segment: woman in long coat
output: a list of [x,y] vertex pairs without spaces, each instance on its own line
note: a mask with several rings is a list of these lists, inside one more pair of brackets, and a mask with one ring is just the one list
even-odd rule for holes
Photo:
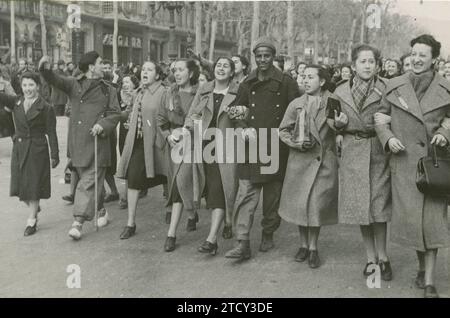
[[415,181],[417,165],[420,158],[431,155],[433,145],[437,146],[438,156],[443,157],[448,157],[444,147],[448,145],[450,140],[450,129],[443,122],[448,122],[450,115],[450,83],[433,70],[433,65],[440,53],[440,44],[430,35],[422,35],[411,41],[412,51],[411,55],[413,71],[391,80],[388,84],[381,103],[382,108],[379,113],[375,114],[376,130],[384,149],[391,152],[390,162],[392,185],[392,202],[393,210],[391,232],[391,240],[401,245],[416,250],[419,263],[419,271],[416,278],[416,285],[420,288],[425,288],[424,297],[438,297],[434,284],[434,273],[438,248],[444,248],[450,246],[450,239],[447,221],[447,199],[443,197],[425,195],[418,191]]
[[387,81],[376,76],[378,63],[381,57],[378,49],[365,44],[360,44],[352,49],[352,67],[355,74],[352,79],[339,85],[334,92],[339,98],[343,112],[347,114],[349,121],[347,126],[339,132],[343,135],[339,173],[339,223],[360,225],[367,256],[367,263],[362,273],[367,277],[370,273],[370,265],[379,264],[382,279],[388,281],[392,279],[392,271],[386,249],[387,243],[387,224],[391,219],[391,195],[389,161],[389,156],[385,153],[381,144],[375,133],[373,116],[380,108],[380,103]]
[[134,105],[130,117],[130,123],[118,169],[118,177],[127,179],[128,197],[128,221],[127,225],[120,236],[121,239],[127,239],[135,234],[136,227],[135,223],[136,211],[140,191],[165,183],[167,174],[167,161],[164,153],[165,143],[160,131],[157,127],[157,117],[165,95],[166,91],[160,79],[162,71],[156,63],[147,61],[143,64],[141,75],[141,79],[142,83],[134,100]]
[[[219,57],[214,66],[215,80],[204,84],[199,90],[193,102],[184,126],[192,132],[200,122],[201,123],[199,139],[207,138],[203,144],[203,149],[214,158],[214,162],[199,162],[200,168],[193,171],[204,171],[206,186],[206,198],[207,208],[212,210],[210,231],[206,241],[199,247],[198,252],[216,254],[217,248],[217,236],[221,223],[225,218],[225,226],[231,230],[232,216],[238,185],[237,167],[235,158],[228,156],[232,153],[237,154],[234,139],[227,138],[227,129],[233,129],[234,125],[227,113],[227,109],[235,100],[237,94],[238,84],[233,80],[234,64],[231,59],[224,57]],[[199,179],[201,176],[194,176],[194,180]],[[214,133],[213,138],[210,133]]]
[[[53,109],[39,94],[40,78],[38,74],[27,72],[21,76],[21,85],[23,92],[23,96],[17,97],[0,93],[0,105],[4,105],[6,110],[12,113],[15,129],[15,133],[13,137],[13,147],[11,161],[11,173],[10,196],[16,196],[30,208],[30,213],[24,235],[28,236],[34,234],[37,228],[37,215],[40,210],[39,203],[40,199],[49,199],[51,194],[49,145],[50,146],[52,169],[59,164],[59,154],[56,130],[56,117]],[[4,112],[1,116],[8,116]]]
[[321,226],[337,224],[338,218],[337,211],[338,189],[338,166],[336,152],[336,136],[334,124],[340,127],[345,123],[346,117],[344,112],[327,120],[328,111],[327,106],[328,99],[334,95],[327,91],[328,79],[327,71],[319,66],[309,64],[304,71],[304,79],[306,94],[293,100],[288,107],[279,128],[280,139],[289,146],[289,156],[280,200],[279,215],[288,222],[298,225],[300,234],[300,248],[294,259],[299,262],[304,262],[307,258],[310,268],[316,268],[320,266],[320,260],[317,248],[317,243]]
[[[169,164],[168,171],[168,182],[169,186],[168,205],[172,205],[171,221],[170,222],[168,233],[164,247],[165,251],[170,252],[174,250],[176,246],[176,232],[181,216],[183,208],[187,210],[188,216],[187,231],[195,231],[198,218],[196,210],[200,203],[201,193],[199,189],[203,186],[194,183],[193,176],[193,169],[197,166],[190,162],[182,160],[179,162],[175,161],[172,154],[178,151],[185,142],[182,132],[185,120],[198,89],[199,68],[193,60],[179,59],[174,63],[174,74],[176,82],[170,87],[166,93],[158,115],[158,126],[165,140],[168,144],[166,155]],[[186,149],[189,153],[191,149]]]

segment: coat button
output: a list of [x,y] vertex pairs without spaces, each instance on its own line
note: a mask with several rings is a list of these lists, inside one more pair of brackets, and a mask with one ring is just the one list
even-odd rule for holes
[[82,122],[80,121],[78,121],[79,126]]
[[251,119],[254,119],[256,117],[252,116],[251,115]]
[[421,141],[418,143],[421,147],[424,147],[425,145],[425,143]]
[[280,96],[282,94],[279,92],[277,92],[277,95]]
[[321,159],[321,157],[319,155],[316,159],[318,160],[316,161],[320,161]]
[[22,138],[18,138],[18,141],[21,142],[22,142]]
[[275,106],[278,108],[281,106],[278,104]]
[[255,104],[253,103],[250,105],[253,107],[255,107]]
[[83,100],[80,100],[80,103],[83,103]]
[[252,91],[252,95],[255,95],[257,93],[254,91]]

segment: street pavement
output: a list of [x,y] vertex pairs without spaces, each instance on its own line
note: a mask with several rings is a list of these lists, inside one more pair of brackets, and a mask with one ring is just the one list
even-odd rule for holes
[[[361,236],[358,226],[338,225],[322,228],[319,241],[319,251],[323,264],[319,269],[310,269],[306,263],[298,263],[293,260],[298,248],[298,232],[296,226],[284,222],[275,234],[276,248],[266,253],[258,252],[261,232],[261,207],[257,211],[251,237],[252,259],[243,262],[224,259],[224,253],[233,247],[234,240],[223,240],[220,236],[218,254],[214,256],[198,253],[197,248],[206,238],[209,230],[210,214],[205,208],[199,211],[200,219],[195,232],[186,232],[187,215],[183,215],[177,234],[177,249],[170,253],[164,252],[163,247],[168,228],[165,222],[165,212],[162,187],[152,188],[147,196],[139,201],[137,221],[137,235],[127,240],[120,240],[119,236],[127,221],[127,211],[118,209],[118,202],[105,204],[112,219],[108,226],[96,232],[92,223],[84,225],[82,239],[75,243],[67,234],[72,222],[72,208],[60,198],[69,191],[69,185],[61,184],[64,174],[66,148],[67,118],[59,116],[57,125],[60,148],[61,163],[52,173],[52,198],[41,201],[41,210],[37,234],[30,237],[23,237],[28,212],[26,206],[17,199],[9,197],[11,138],[0,138],[0,297],[215,297],[388,297],[422,297],[424,292],[413,287],[417,268],[415,252],[390,243],[389,250],[394,277],[391,282],[381,282],[380,288],[368,288],[362,273],[365,262],[365,254]],[[442,297],[450,297],[449,249],[439,250],[436,277],[436,286]],[[67,269],[72,263],[80,267],[80,288],[68,288],[67,281],[70,274]],[[120,190],[124,188],[123,180],[116,179]]]

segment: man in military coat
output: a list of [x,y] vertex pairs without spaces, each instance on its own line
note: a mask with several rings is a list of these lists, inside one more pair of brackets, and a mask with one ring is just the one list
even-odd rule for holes
[[[272,173],[265,172],[262,168],[271,164],[264,164],[259,156],[256,163],[250,163],[247,150],[245,163],[238,166],[239,182],[239,188],[234,209],[234,225],[239,243],[236,247],[225,254],[227,258],[247,259],[251,256],[249,240],[249,234],[253,221],[254,213],[258,204],[261,192],[264,191],[263,202],[262,238],[260,248],[260,252],[266,252],[274,247],[273,234],[280,224],[280,218],[278,211],[280,197],[288,155],[288,148],[277,139],[278,143],[273,146],[271,140],[271,129],[278,129],[288,105],[292,100],[300,96],[297,84],[290,76],[275,68],[272,63],[276,52],[275,45],[268,39],[263,37],[256,42],[253,51],[257,65],[257,69],[251,73],[240,85],[235,104],[248,107],[248,114],[245,120],[237,121],[236,126],[244,129],[246,135],[257,140],[258,148],[262,147],[261,142],[264,142],[269,155],[274,160],[279,160],[278,169]],[[260,137],[264,128],[267,138],[263,141]],[[275,145],[279,149],[272,149]]]
[[[50,70],[48,57],[43,57],[39,64],[39,69],[46,82],[66,93],[69,98],[71,106],[71,113],[69,126],[68,147],[73,166],[76,170],[80,179],[75,193],[74,210],[74,222],[68,234],[75,240],[80,239],[82,226],[85,221],[89,221],[93,219],[95,212],[95,185],[94,150],[94,136],[98,136],[98,144],[97,148],[98,158],[98,172],[97,176],[98,188],[97,196],[100,203],[103,189],[106,168],[111,165],[111,156],[110,137],[113,133],[120,119],[120,109],[115,88],[102,79],[103,75],[102,59],[97,52],[91,51],[82,56],[79,63],[79,68],[82,74],[76,78],[59,76]],[[99,226],[107,224],[107,215],[100,215],[98,222]]]

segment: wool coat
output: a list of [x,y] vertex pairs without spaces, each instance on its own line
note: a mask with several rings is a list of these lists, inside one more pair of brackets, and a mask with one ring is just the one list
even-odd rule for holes
[[[336,134],[327,121],[326,99],[334,95],[325,91],[317,116],[310,117],[310,130],[316,142],[313,147],[305,151],[301,151],[294,147],[291,139],[298,114],[307,103],[307,94],[295,99],[289,104],[279,128],[280,139],[289,147],[289,155],[287,163],[286,174],[283,185],[278,213],[285,221],[303,226],[319,226],[336,224],[338,220],[337,208],[338,194],[338,166],[336,152]],[[331,125],[335,124],[331,120]]]
[[105,81],[98,79],[87,79],[83,73],[78,78],[61,76],[50,70],[41,70],[41,74],[48,83],[64,92],[69,98],[71,109],[71,113],[69,122],[68,151],[74,167],[90,167],[94,161],[94,138],[89,132],[96,123],[103,127],[103,131],[98,137],[98,167],[109,167],[111,164],[111,144],[110,137],[114,132],[121,117],[120,109],[117,97],[116,89]]
[[[161,85],[161,81],[157,81],[148,88],[140,88],[134,101],[137,102],[142,99],[141,103],[142,107],[142,126],[144,151],[146,174],[147,178],[153,178],[157,175],[162,175],[167,176],[167,162],[164,151],[167,146],[161,133],[157,126],[157,117],[165,95],[166,91],[165,87]],[[119,162],[118,172],[117,176],[120,178],[126,178],[130,159],[133,151],[137,128],[138,114],[139,105],[134,104],[130,117],[130,123],[121,158]]]
[[389,154],[385,153],[381,144],[375,133],[373,116],[380,108],[382,93],[385,89],[387,81],[381,78],[377,78],[373,87],[360,110],[356,105],[351,92],[350,80],[345,82],[336,88],[334,94],[340,99],[342,111],[348,116],[348,125],[340,131],[343,137],[339,170],[339,223],[366,225],[376,222],[385,222],[390,221],[392,212],[391,199],[391,190],[389,160]]
[[[415,181],[418,160],[422,157],[431,155],[432,149],[430,142],[434,134],[441,134],[450,142],[450,130],[441,126],[443,120],[450,117],[450,83],[436,72],[432,81],[421,100],[419,101],[407,74],[391,79],[388,84],[382,99],[380,112],[392,116],[389,124],[376,125],[376,131],[385,150],[389,151],[388,142],[390,138],[395,137],[399,139],[405,147],[405,150],[390,156],[390,163],[392,186],[392,207],[391,240],[399,244],[420,251],[437,248],[448,247],[450,243],[450,237],[447,222],[447,202],[446,198],[421,194],[417,188]],[[438,147],[438,156],[448,157],[447,152]]]
[[[10,195],[19,197],[21,201],[37,200],[50,198],[51,193],[50,172],[50,166],[49,145],[50,147],[51,159],[59,160],[58,141],[56,131],[56,117],[53,109],[42,97],[38,97],[25,114],[24,105],[24,98],[0,93],[0,104],[4,105],[9,108],[12,112],[15,128],[11,161],[11,170]],[[0,113],[0,116],[7,116],[7,113]]]
[[[237,145],[235,136],[227,136],[227,129],[229,133],[234,130],[234,124],[224,110],[235,101],[238,87],[238,85],[232,80],[227,93],[222,100],[216,120],[216,131],[220,131],[223,138],[219,139],[221,135],[216,135],[214,139],[207,147],[215,147],[215,160],[218,164],[225,197],[226,213],[226,220],[227,224],[232,224],[232,219],[233,209],[236,197],[239,181],[237,170]],[[199,135],[200,138],[204,136],[206,131],[213,119],[214,109],[214,103],[213,94],[215,82],[213,81],[205,84],[200,88],[195,97],[185,122],[185,127],[193,132],[195,125],[195,120],[200,120],[202,130]],[[198,169],[195,169],[194,180],[199,184],[204,184],[204,170],[202,164],[199,159]],[[203,193],[203,188],[199,190]]]

